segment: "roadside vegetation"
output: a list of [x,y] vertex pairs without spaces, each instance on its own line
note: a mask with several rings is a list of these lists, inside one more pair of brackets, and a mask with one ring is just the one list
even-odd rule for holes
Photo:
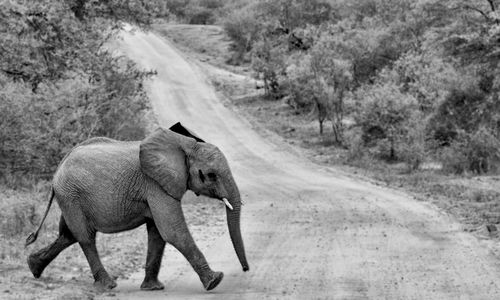
[[[143,137],[151,120],[147,116],[149,105],[142,83],[154,74],[154,70],[140,70],[127,58],[117,55],[108,49],[109,43],[117,34],[124,21],[146,28],[155,17],[163,15],[166,9],[162,1],[138,1],[43,0],[39,1],[2,1],[0,8],[0,238],[0,298],[18,297],[11,288],[3,288],[15,281],[29,294],[44,298],[44,292],[29,292],[41,286],[50,296],[50,291],[56,287],[42,281],[30,281],[30,274],[25,262],[26,254],[23,245],[27,233],[37,226],[47,204],[48,182],[58,163],[71,148],[80,142],[94,136],[104,136],[126,140],[139,139]],[[79,282],[80,269],[87,268],[84,258],[77,247],[71,247],[55,265],[55,271],[48,274]],[[47,230],[37,247],[49,244],[58,232],[59,211],[53,207],[45,226]],[[89,298],[90,290],[76,291],[70,283],[64,290],[71,296]],[[141,251],[144,247],[138,242],[119,253],[124,257],[130,256],[126,252]],[[117,275],[121,270],[137,266],[138,262],[113,265]],[[78,256],[83,264],[73,261],[69,266],[67,261]],[[106,242],[112,239],[102,238]]]
[[[467,1],[381,1],[377,0],[355,1],[323,1],[284,0],[280,1],[251,1],[220,21],[233,41],[235,56],[229,63],[250,63],[257,77],[263,80],[265,93],[270,100],[284,100],[300,113],[310,113],[313,109],[317,120],[319,133],[330,135],[337,146],[347,147],[352,155],[367,155],[387,161],[405,162],[410,171],[417,170],[426,160],[439,161],[448,172],[482,174],[496,171],[499,157],[499,117],[498,38],[500,31],[496,1],[477,1],[473,6]],[[236,18],[237,13],[246,13],[246,19]],[[330,129],[327,133],[325,126],[328,122]]]
[[148,70],[140,70],[127,58],[115,55],[106,48],[106,44],[115,37],[121,26],[120,20],[146,26],[151,21],[147,11],[143,11],[144,7],[127,6],[118,1],[111,1],[106,4],[92,4],[88,1],[45,1],[23,2],[9,1],[0,7],[1,54],[0,59],[0,138],[0,179],[9,185],[19,187],[18,179],[43,179],[52,174],[57,164],[67,151],[80,142],[92,136],[106,136],[123,139],[137,139],[144,135],[144,114],[149,106],[143,87],[143,80],[154,73]]
[[[253,75],[260,89],[251,96],[234,87],[237,83],[219,74],[212,76],[215,85],[225,92],[240,110],[267,128],[275,131],[291,143],[301,146],[307,155],[317,162],[354,167],[355,172],[365,174],[391,185],[416,191],[424,198],[444,197],[436,202],[461,218],[471,229],[483,224],[500,224],[500,191],[497,187],[500,157],[500,79],[498,74],[500,23],[498,12],[500,2],[487,0],[473,2],[459,0],[433,1],[380,0],[346,1],[267,0],[253,1],[234,1],[219,1],[207,9],[213,17],[209,24],[216,24],[225,31],[217,33],[213,26],[209,35],[197,27],[159,26],[158,31],[175,40],[180,46],[195,52],[206,61],[221,67],[220,59],[224,57],[226,69],[239,73]],[[231,41],[230,47],[211,44],[214,36],[219,40]],[[183,1],[185,9],[201,1]],[[197,23],[180,18],[181,23]]]

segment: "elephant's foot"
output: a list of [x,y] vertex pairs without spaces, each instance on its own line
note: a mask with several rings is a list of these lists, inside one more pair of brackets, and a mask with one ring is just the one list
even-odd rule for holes
[[210,276],[203,282],[204,286],[207,291],[209,291],[213,289],[218,286],[218,285],[222,280],[224,275],[223,272],[211,272]]
[[94,286],[99,290],[110,290],[116,287],[117,285],[115,281],[110,278],[106,280],[97,280],[94,282]]
[[144,279],[144,280],[140,287],[141,290],[162,290],[166,287],[157,279]]
[[97,289],[102,290],[110,290],[116,287],[117,285],[115,281],[104,271],[104,273],[101,273],[96,276],[94,276],[95,280],[94,285]]
[[35,278],[39,278],[43,272],[46,266],[43,262],[37,255],[33,254],[32,254],[28,257],[27,261],[29,268]]

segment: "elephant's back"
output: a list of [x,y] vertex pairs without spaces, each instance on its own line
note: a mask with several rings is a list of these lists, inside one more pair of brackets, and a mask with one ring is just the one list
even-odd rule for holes
[[132,176],[140,176],[139,149],[140,142],[125,142],[108,140],[101,141],[87,142],[76,147],[63,159],[54,176],[53,185],[56,191],[56,195],[70,192],[73,193],[78,190],[87,192],[102,188],[108,190],[108,193],[115,192],[109,189]]
[[112,172],[139,163],[139,146],[140,142],[128,142],[118,141],[106,138],[96,138],[85,141],[74,148],[64,159],[61,163],[56,173],[66,172],[69,168],[73,174],[79,169],[98,172]]

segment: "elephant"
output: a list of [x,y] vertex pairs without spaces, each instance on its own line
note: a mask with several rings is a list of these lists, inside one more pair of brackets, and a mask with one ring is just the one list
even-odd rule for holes
[[240,229],[241,197],[225,156],[217,147],[204,141],[178,123],[169,129],[159,127],[142,141],[119,141],[104,137],[92,138],[74,147],[62,160],[53,176],[48,206],[37,230],[26,239],[26,247],[35,241],[55,198],[62,212],[59,223],[59,235],[52,244],[28,256],[27,261],[30,270],[35,278],[39,278],[46,267],[64,249],[77,242],[85,254],[97,286],[104,289],[112,289],[117,285],[102,265],[95,244],[97,232],[114,233],[134,229],[146,223],[148,239],[145,276],[140,288],[144,290],[164,289],[164,285],[157,279],[166,242],[174,246],[188,261],[199,277],[206,291],[214,288],[222,281],[223,273],[212,270],[190,234],[181,208],[181,198],[188,189],[198,195],[203,195],[223,201],[226,206],[227,224],[234,249],[244,272],[249,270]]

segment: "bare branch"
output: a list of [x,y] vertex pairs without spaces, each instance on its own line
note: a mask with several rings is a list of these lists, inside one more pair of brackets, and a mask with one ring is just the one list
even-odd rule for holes
[[[487,0],[490,5],[491,10],[492,12],[496,12],[496,8],[495,5],[494,0]],[[500,21],[497,16],[495,16],[495,20],[494,20],[497,25],[500,24]]]
[[489,18],[488,14],[477,8],[469,5],[464,5],[463,8],[466,9],[472,10],[480,13],[487,21],[491,21],[490,16]]
[[496,11],[495,5],[493,0],[487,0],[487,1],[490,5],[491,11],[494,12]]

